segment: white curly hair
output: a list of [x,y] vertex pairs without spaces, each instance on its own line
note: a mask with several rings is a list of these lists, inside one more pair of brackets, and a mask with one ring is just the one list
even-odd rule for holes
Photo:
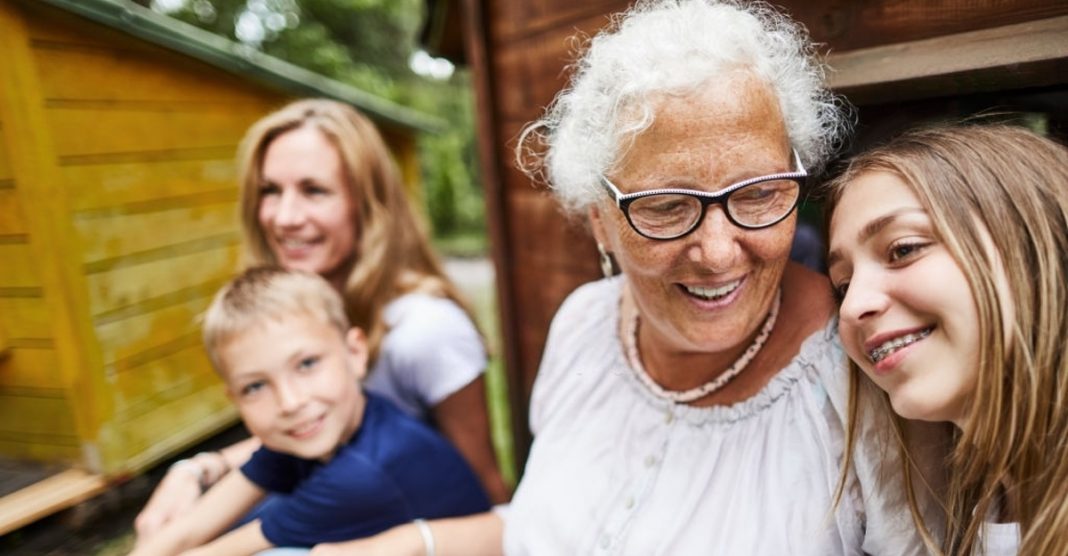
[[621,158],[629,141],[653,123],[652,93],[686,91],[742,68],[768,84],[777,98],[791,144],[809,170],[819,170],[843,141],[850,128],[846,105],[824,87],[824,65],[817,59],[806,29],[765,3],[728,0],[644,0],[614,19],[612,24],[592,39],[576,64],[570,86],[559,93],[542,118],[525,126],[515,151],[519,165],[531,178],[546,180],[567,212],[580,214],[603,193],[597,184],[599,175],[610,173]]

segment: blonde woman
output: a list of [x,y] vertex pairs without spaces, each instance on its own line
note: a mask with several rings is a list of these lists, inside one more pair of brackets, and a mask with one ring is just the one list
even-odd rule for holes
[[929,531],[940,526],[915,518],[932,551],[941,554],[1068,554],[1068,334],[1068,149],[1026,130],[1004,126],[972,126],[915,131],[852,160],[844,174],[832,183],[829,272],[840,301],[839,330],[844,348],[862,372],[886,393],[891,408],[904,418],[953,423],[955,435],[949,465],[945,543],[936,543]]
[[[492,501],[501,502],[510,496],[499,472],[491,446],[484,394],[485,345],[455,286],[447,278],[408,202],[398,171],[373,123],[350,106],[330,100],[303,100],[292,103],[252,125],[240,147],[241,218],[249,264],[272,264],[321,274],[342,294],[352,324],[366,331],[372,363],[364,387],[391,400],[407,414],[433,423],[458,449],[478,475]],[[139,535],[150,535],[173,516],[189,507],[201,492],[230,470],[240,466],[260,444],[254,438],[218,452],[203,453],[170,471],[135,522]]]

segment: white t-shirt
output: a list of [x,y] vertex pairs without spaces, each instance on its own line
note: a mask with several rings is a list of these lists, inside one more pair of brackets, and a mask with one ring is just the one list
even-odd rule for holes
[[383,339],[378,358],[363,384],[366,389],[389,399],[407,414],[425,420],[429,409],[474,380],[486,369],[487,357],[481,338],[475,326],[465,312],[453,300],[421,293],[412,293],[401,296],[385,306],[383,314],[388,330]]
[[864,415],[883,415],[882,420],[863,419],[857,436],[857,451],[840,506],[831,511],[843,450],[847,376],[844,357],[831,325],[806,340],[797,357],[752,398],[730,406],[699,408],[677,404],[655,396],[640,382],[628,364],[617,335],[621,277],[582,286],[567,299],[554,320],[532,397],[530,421],[535,437],[523,478],[509,508],[503,513],[505,552],[510,555],[607,554],[683,556],[693,554],[755,555],[926,554],[922,541],[916,532],[899,481],[897,449],[884,414],[864,405]]
[[1016,556],[1019,551],[1021,540],[1021,532],[1019,524],[1014,522],[1006,523],[984,522],[981,527],[979,535],[981,540],[973,553],[977,556]]

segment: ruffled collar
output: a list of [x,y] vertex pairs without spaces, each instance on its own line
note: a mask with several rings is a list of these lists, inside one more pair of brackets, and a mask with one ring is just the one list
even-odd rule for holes
[[[623,381],[636,392],[643,401],[658,411],[695,426],[730,424],[755,417],[768,410],[793,389],[803,376],[816,376],[818,361],[826,350],[824,346],[835,336],[834,320],[830,318],[827,324],[804,340],[797,355],[758,392],[751,397],[733,404],[702,407],[676,403],[657,396],[643,384],[629,362],[619,335],[620,306],[619,300],[624,280],[619,276],[610,280],[614,282],[609,298],[611,307],[607,314],[607,320],[613,330],[610,347],[612,368],[626,369],[620,375]],[[831,364],[839,364],[839,361],[827,361]]]

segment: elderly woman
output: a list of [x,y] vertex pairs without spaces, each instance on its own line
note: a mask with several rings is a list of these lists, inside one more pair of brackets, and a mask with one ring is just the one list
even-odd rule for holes
[[614,258],[623,275],[586,285],[571,295],[555,316],[533,394],[530,421],[535,437],[523,478],[509,508],[493,517],[443,522],[386,533],[409,554],[425,554],[419,535],[439,554],[495,553],[503,521],[503,549],[508,554],[922,554],[924,545],[911,522],[900,483],[881,481],[897,468],[889,425],[863,410],[851,468],[839,469],[848,448],[843,424],[849,412],[845,360],[831,324],[834,305],[826,278],[788,262],[798,205],[811,169],[820,167],[844,132],[843,114],[824,86],[804,30],[770,8],[700,0],[642,2],[591,42],[568,88],[559,95],[545,117],[526,130],[520,149],[544,141],[543,170],[566,210],[588,218],[608,274]]

